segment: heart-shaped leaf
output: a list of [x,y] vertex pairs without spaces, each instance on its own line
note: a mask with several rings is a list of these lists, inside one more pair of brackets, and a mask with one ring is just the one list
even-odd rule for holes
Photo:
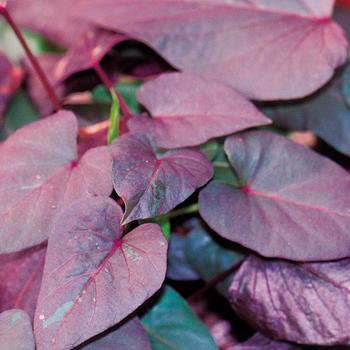
[[48,236],[51,224],[58,211],[72,201],[97,195],[108,196],[112,191],[111,168],[111,159],[108,147],[91,148],[79,161],[77,157],[77,121],[73,114],[67,111],[62,111],[52,116],[28,125],[18,130],[7,139],[0,147],[0,252],[5,253],[20,250],[43,242]]
[[203,323],[199,320],[185,300],[172,288],[167,286],[163,290],[160,298],[150,311],[143,317],[142,322],[149,336],[153,350],[186,350],[190,349],[213,350],[218,349],[208,330]]
[[90,0],[82,0],[72,11],[76,14],[103,27],[123,32],[148,44],[175,66],[185,71],[195,72],[205,77],[224,82],[255,99],[270,100],[295,98],[304,96],[314,91],[326,82],[332,75],[335,68],[345,62],[347,54],[347,43],[342,31],[330,18],[334,1],[330,0],[317,1],[311,0],[298,1],[258,0],[227,1],[197,0],[184,1],[172,0],[165,1],[143,0],[131,3],[127,0],[100,0],[98,7]]
[[145,224],[138,227],[123,237],[120,225],[122,210],[114,201],[108,198],[96,197],[92,199],[79,201],[59,215],[50,236],[42,284],[35,316],[34,327],[38,350],[51,349],[69,349],[96,335],[121,321],[160,288],[165,276],[167,248],[167,243],[159,226],[155,224]]
[[43,245],[31,248],[18,253],[6,254],[0,256],[0,311],[2,311],[13,308],[25,310],[33,319],[41,282],[46,252],[46,244]]
[[240,316],[249,322],[256,328],[274,338],[287,340],[303,344],[318,344],[322,345],[347,344],[350,339],[350,326],[349,322],[350,302],[350,295],[349,280],[350,258],[334,262],[314,263],[299,264],[285,261],[263,259],[257,256],[250,256],[242,265],[235,276],[229,292],[229,296],[234,308]]
[[237,188],[218,182],[212,182],[201,192],[199,198],[200,212],[205,221],[217,232],[224,237],[256,251],[265,256],[286,258],[294,260],[330,260],[349,256],[350,233],[350,175],[337,164],[298,144],[274,133],[262,131],[253,131],[230,137],[225,141],[225,151],[242,184],[242,188]]
[[138,93],[138,100],[152,113],[152,118],[144,116],[138,116],[131,119],[128,124],[131,131],[145,132],[153,137],[158,147],[165,148],[175,148],[198,145],[213,138],[229,134],[259,125],[269,124],[270,120],[260,113],[251,103],[232,88],[221,83],[210,81],[188,73],[170,73],[162,75],[158,78],[142,86]]
[[185,200],[198,188],[204,185],[212,177],[212,166],[206,157],[199,151],[186,149],[170,151],[161,156],[157,157],[149,136],[138,134],[126,134],[114,141],[112,145],[113,169],[113,182],[116,192],[124,201],[126,205],[126,212],[123,218],[123,223],[128,223],[134,220],[157,216],[166,213]]
[[130,320],[124,323],[117,327],[114,327],[106,332],[99,335],[95,338],[93,338],[86,344],[74,349],[77,350],[151,350],[150,344],[146,333],[141,323],[137,317],[135,317]]
[[0,314],[0,343],[2,349],[11,350],[34,350],[35,348],[33,333],[31,324],[29,316],[23,310],[12,309],[4,312]]

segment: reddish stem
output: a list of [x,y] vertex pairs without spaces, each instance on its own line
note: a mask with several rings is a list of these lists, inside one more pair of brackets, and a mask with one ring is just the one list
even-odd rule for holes
[[91,63],[96,73],[99,77],[101,81],[105,86],[108,90],[112,90],[115,94],[117,96],[120,107],[121,110],[126,119],[129,119],[132,115],[127,105],[122,97],[119,93],[114,87],[108,76],[97,61],[95,61]]
[[61,105],[55,93],[53,88],[48,79],[46,75],[35,56],[33,54],[27,44],[21,32],[10,14],[5,6],[0,4],[0,13],[6,20],[11,27],[21,44],[25,52],[31,63],[46,91],[51,101],[55,111],[61,110]]

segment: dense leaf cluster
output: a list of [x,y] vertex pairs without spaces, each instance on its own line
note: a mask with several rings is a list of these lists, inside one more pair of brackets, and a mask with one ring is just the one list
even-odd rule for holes
[[[137,0],[11,0],[0,3],[0,13],[7,25],[0,23],[0,34],[14,30],[28,56],[19,62],[6,57],[15,49],[6,45],[0,55],[0,310],[0,347],[6,349],[46,350],[93,349],[143,350],[232,349],[300,349],[310,346],[347,346],[350,341],[350,171],[350,80],[347,37],[350,33],[350,10],[347,1],[319,0]],[[232,320],[217,320],[220,310],[210,311],[210,292],[225,306],[232,305]],[[37,45],[35,57],[25,40]],[[241,326],[248,328],[247,337],[238,333]],[[226,337],[216,329],[229,326]],[[24,39],[19,29],[28,31]]]

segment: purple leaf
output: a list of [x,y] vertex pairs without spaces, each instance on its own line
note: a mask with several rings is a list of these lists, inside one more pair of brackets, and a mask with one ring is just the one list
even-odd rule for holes
[[101,29],[91,29],[73,46],[70,49],[57,64],[54,70],[55,81],[59,83],[76,73],[92,68],[93,63],[100,62],[110,49],[127,38],[125,35],[115,33]]
[[237,345],[233,346],[234,347],[230,350],[298,350],[301,348],[294,345],[290,344],[270,339],[259,333],[256,333],[256,334],[246,341]]
[[76,140],[77,134],[77,122],[75,117],[71,112],[62,111],[52,116],[26,126],[20,129],[10,136],[0,147],[0,235],[1,241],[0,252],[5,253],[17,251],[43,242],[48,236],[51,224],[58,211],[74,200],[91,197],[96,195],[109,196],[112,190],[111,169],[111,157],[108,147],[99,147],[90,150],[78,161]]
[[33,319],[41,282],[46,252],[46,244],[31,248],[22,252],[2,255],[0,257],[0,311],[2,311],[13,308],[25,310],[29,315]]
[[23,75],[23,70],[18,67],[14,67],[4,54],[0,51],[0,123],[2,120],[3,114],[5,110],[8,101],[13,93],[17,90],[20,85],[22,81]]
[[138,116],[131,119],[128,124],[131,131],[146,132],[153,137],[158,147],[165,148],[175,148],[198,145],[213,138],[229,134],[255,126],[269,124],[270,120],[258,111],[251,103],[232,88],[221,83],[212,82],[194,75],[185,73],[164,74],[155,80],[145,84],[139,91],[138,100],[152,113],[152,118],[144,116]]
[[157,156],[150,139],[146,135],[136,134],[126,134],[114,141],[112,145],[113,171],[113,181],[116,192],[124,201],[126,205],[126,211],[123,218],[125,224],[137,219],[142,219],[157,216],[166,213],[185,200],[198,188],[204,185],[212,177],[212,165],[200,151],[186,149],[170,151],[161,156]]
[[9,11],[18,25],[25,28],[43,35],[51,41],[60,45],[69,47],[76,44],[79,37],[90,29],[91,25],[81,19],[79,21],[72,16],[72,4],[71,0],[7,0],[7,6]]
[[235,188],[220,182],[212,182],[201,192],[199,198],[200,212],[205,221],[217,232],[224,237],[241,244],[265,256],[286,258],[299,261],[312,260],[330,260],[349,256],[350,233],[350,175],[342,168],[328,159],[279,135],[262,131],[253,131],[230,137],[225,141],[225,151],[240,180],[243,188]]
[[2,349],[11,350],[34,350],[35,348],[34,340],[31,323],[29,317],[24,311],[20,310],[12,309],[4,312],[0,314],[0,343]]
[[148,338],[147,334],[138,318],[135,317],[130,320],[122,324],[116,328],[114,327],[106,332],[94,338],[85,345],[79,346],[76,350],[145,350],[151,350],[151,347]]
[[312,0],[298,1],[262,0],[256,1],[192,0],[188,1],[170,0],[165,1],[143,0],[131,2],[127,0],[100,0],[97,7],[91,0],[82,0],[73,10],[76,14],[103,27],[123,32],[148,44],[176,67],[182,70],[197,73],[204,77],[221,81],[234,87],[252,98],[264,100],[287,99],[305,96],[316,90],[331,77],[335,68],[345,62],[347,54],[347,43],[341,28],[330,19],[333,5],[333,0],[316,1]]
[[349,322],[350,300],[349,278],[350,258],[334,262],[300,264],[283,261],[263,259],[257,256],[250,256],[243,264],[235,276],[229,292],[229,297],[236,312],[260,331],[272,337],[304,344],[316,344],[323,345],[346,344],[350,339],[350,326]]
[[121,321],[159,289],[165,277],[167,248],[167,243],[159,226],[154,224],[145,224],[138,227],[122,238],[120,223],[122,216],[122,210],[114,201],[108,198],[96,197],[96,198],[77,202],[71,207],[62,212],[55,223],[49,241],[43,279],[34,321],[34,327],[38,350],[49,349],[69,349],[96,335]]

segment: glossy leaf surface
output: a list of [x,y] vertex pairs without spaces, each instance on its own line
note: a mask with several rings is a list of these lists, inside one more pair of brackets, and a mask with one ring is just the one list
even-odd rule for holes
[[46,244],[43,245],[31,248],[18,253],[6,254],[0,256],[0,311],[2,311],[13,308],[25,310],[33,320],[37,299],[39,293],[44,265],[46,250]]
[[152,113],[152,118],[145,116],[137,116],[131,119],[128,124],[132,131],[146,132],[153,137],[158,147],[165,148],[177,148],[201,144],[212,138],[229,134],[252,127],[271,123],[268,119],[255,108],[251,103],[232,88],[226,85],[204,79],[192,74],[184,73],[171,73],[162,75],[158,78],[142,86],[138,93],[138,100]]
[[311,93],[325,83],[332,75],[335,68],[346,61],[347,43],[342,31],[330,18],[333,4],[333,0],[316,1],[312,0],[300,1],[286,1],[274,0],[252,1],[196,0],[186,1],[170,0],[164,1],[144,0],[133,2],[126,0],[119,0],[117,4],[114,0],[100,0],[97,8],[90,0],[80,1],[75,10],[76,15],[107,28],[124,32],[148,44],[175,66],[185,71],[194,72],[207,78],[222,81],[255,99],[267,100],[286,99],[301,97]]
[[145,350],[151,350],[150,344],[147,335],[138,318],[135,317],[117,327],[114,327],[106,332],[91,340],[86,344],[75,349],[76,350]]
[[55,224],[49,241],[43,279],[34,321],[34,327],[38,350],[47,349],[69,349],[104,331],[120,322],[160,288],[165,276],[167,244],[159,226],[154,224],[145,224],[138,227],[123,237],[120,225],[122,210],[114,201],[108,198],[97,197],[93,199],[79,201],[60,214]]
[[174,350],[172,349],[182,350],[193,349],[214,350],[218,349],[208,330],[204,325],[197,317],[183,298],[172,288],[167,286],[163,290],[159,300],[147,314],[143,317],[142,322],[149,336],[153,350]]
[[0,314],[0,343],[2,349],[11,350],[34,350],[35,348],[33,333],[31,324],[29,316],[22,310],[13,309],[11,310],[7,310]]
[[109,196],[112,190],[111,171],[111,159],[108,147],[98,147],[90,150],[78,161],[76,140],[77,134],[77,122],[75,117],[71,112],[62,111],[52,116],[30,124],[18,130],[7,139],[0,147],[0,235],[1,239],[0,252],[5,253],[20,250],[41,243],[47,238],[52,222],[58,211],[75,200],[100,195]]
[[239,243],[265,256],[286,258],[296,260],[329,260],[349,256],[350,194],[350,177],[347,171],[328,159],[279,135],[263,131],[254,131],[232,136],[225,141],[225,150],[231,164],[235,170],[243,187],[238,189],[220,182],[212,182],[199,194],[200,214],[210,226],[223,237]]
[[126,205],[126,212],[123,219],[124,224],[134,220],[152,217],[166,213],[185,200],[198,188],[204,185],[212,177],[212,166],[205,156],[200,151],[186,149],[170,151],[161,156],[157,156],[149,136],[138,134],[129,134],[121,137],[114,141],[112,145],[113,169],[113,184],[118,195],[123,198]]
[[348,278],[348,273],[350,266],[350,260],[346,259],[334,262],[300,264],[283,261],[262,259],[256,256],[250,256],[243,264],[235,276],[229,292],[229,298],[238,314],[262,332],[275,338],[287,340],[304,344],[318,344],[322,345],[345,344],[349,342],[350,336],[349,316],[350,298],[350,292]]

